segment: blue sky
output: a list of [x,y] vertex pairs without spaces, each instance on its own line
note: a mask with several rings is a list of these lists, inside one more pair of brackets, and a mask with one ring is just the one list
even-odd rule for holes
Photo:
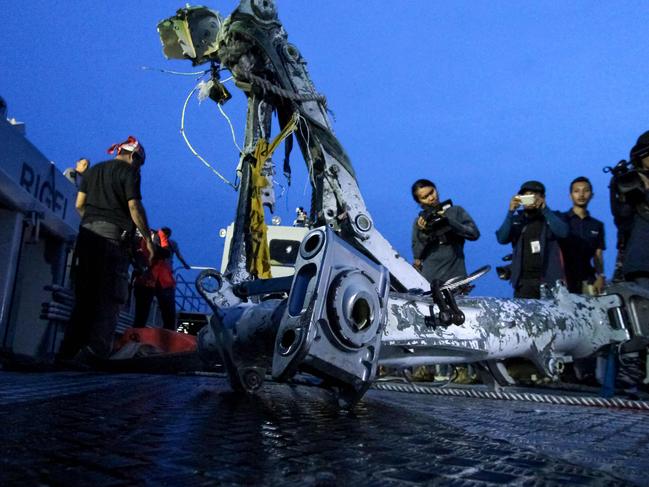
[[[600,169],[625,157],[638,135],[649,128],[646,53],[646,22],[649,6],[646,2],[386,1],[349,1],[277,0],[280,16],[292,42],[301,50],[317,90],[326,95],[335,117],[334,130],[351,157],[367,205],[383,235],[410,260],[410,226],[418,210],[410,195],[410,184],[422,176],[436,181],[442,197],[465,207],[478,223],[483,237],[465,247],[469,270],[485,264],[497,265],[510,248],[496,243],[494,233],[505,216],[509,199],[525,179],[541,179],[547,187],[550,208],[568,210],[568,182],[581,174],[592,179],[596,195],[591,207],[593,215],[605,221],[607,233],[606,271],[610,275],[614,259],[614,228],[608,207],[607,178]],[[105,148],[132,133],[141,139],[149,157],[143,169],[143,199],[153,226],[169,225],[191,264],[219,266],[222,242],[217,233],[234,216],[235,194],[188,152],[178,132],[183,101],[196,82],[194,78],[144,70],[141,66],[189,72],[195,70],[188,62],[164,60],[156,29],[157,22],[173,14],[184,3],[167,1],[88,1],[3,0],[3,40],[0,44],[0,93],[9,105],[9,115],[27,123],[27,137],[63,170],[82,154],[96,162],[105,159]],[[187,111],[186,130],[197,150],[228,177],[233,177],[238,155],[227,124],[213,104],[192,101]],[[308,205],[309,195],[301,156],[293,151],[294,182],[278,203],[278,214],[289,223],[297,205]],[[241,144],[245,120],[245,98],[231,85],[234,98],[224,106]],[[508,284],[498,281],[493,272],[480,280],[476,294],[512,295]],[[207,5],[227,15],[237,4],[233,1],[216,1]]]

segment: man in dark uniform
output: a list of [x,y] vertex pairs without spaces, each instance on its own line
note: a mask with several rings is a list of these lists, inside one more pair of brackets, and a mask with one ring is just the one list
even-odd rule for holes
[[[610,183],[611,197],[611,208],[618,231],[618,259],[621,265],[617,270],[627,282],[649,289],[649,130],[638,137],[636,144],[631,149],[629,157],[633,167],[620,173],[615,173]],[[631,394],[637,392],[638,386],[642,386],[646,368],[644,363],[645,350],[623,353],[620,357],[617,384]]]
[[75,291],[75,306],[61,346],[60,358],[87,364],[98,358],[106,358],[111,354],[113,337],[121,305],[126,302],[128,289],[129,247],[135,225],[145,237],[149,253],[153,256],[153,246],[144,208],[141,203],[140,180],[140,168],[145,162],[145,149],[134,137],[129,136],[127,140],[108,149],[108,153],[118,153],[114,159],[97,164],[85,172],[76,201],[76,207],[82,217],[75,249],[73,268]]
[[[560,247],[557,240],[567,236],[569,228],[558,213],[550,210],[546,204],[545,187],[540,181],[526,181],[521,187],[517,195],[513,196],[509,204],[509,210],[503,223],[496,233],[498,242],[502,244],[511,243],[513,248],[511,275],[511,282],[514,288],[514,297],[540,299],[540,284],[553,284],[564,277]],[[522,205],[523,211],[515,211]]]
[[630,160],[633,165],[633,170],[614,176],[611,182],[611,208],[618,231],[618,248],[622,256],[621,272],[625,280],[634,282],[641,286],[649,288],[649,131],[642,134],[630,152]]
[[562,215],[570,227],[568,237],[559,241],[564,258],[567,287],[570,292],[580,294],[601,294],[604,288],[603,251],[605,249],[604,226],[602,222],[592,217],[588,211],[588,205],[593,196],[592,185],[588,178],[582,176],[573,180],[570,185],[570,194],[573,204],[572,209]]

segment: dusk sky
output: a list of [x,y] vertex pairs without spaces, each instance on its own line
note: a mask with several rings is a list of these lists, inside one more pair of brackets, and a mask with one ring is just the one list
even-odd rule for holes
[[[639,134],[649,129],[649,78],[646,64],[649,3],[640,1],[595,2],[429,1],[277,0],[280,19],[306,61],[316,89],[327,97],[337,135],[351,158],[367,205],[379,230],[410,261],[410,231],[418,209],[410,195],[410,185],[421,176],[436,181],[443,199],[449,198],[472,214],[483,236],[465,246],[469,271],[485,264],[498,265],[510,247],[497,244],[494,233],[505,217],[509,200],[524,180],[539,179],[546,184],[551,209],[569,210],[568,183],[581,174],[592,179],[596,195],[591,206],[592,214],[605,222],[607,234],[606,273],[611,276],[615,253],[615,231],[608,205],[608,177],[601,168],[625,158]],[[157,69],[191,72],[202,70],[188,62],[165,60],[156,29],[157,22],[172,15],[184,2],[160,1],[0,0],[4,13],[0,53],[0,94],[8,104],[10,116],[26,123],[28,138],[62,170],[84,155],[96,163],[107,158],[106,148],[131,134],[143,141],[148,157],[143,170],[143,201],[153,227],[171,226],[187,260],[193,265],[220,266],[222,241],[217,233],[232,220],[237,195],[188,151],[179,133],[181,111],[185,98],[197,82],[196,77],[164,74]],[[238,157],[228,124],[212,101],[200,103],[193,97],[186,115],[186,132],[199,153],[232,180]],[[294,182],[277,203],[278,214],[286,224],[293,221],[295,206],[308,206],[310,195],[302,159],[296,147],[292,155]],[[235,97],[222,108],[232,120],[239,145],[243,143],[245,99],[232,83],[227,84]],[[477,295],[511,296],[511,288],[492,272],[478,281]],[[227,15],[237,6],[235,1],[206,2],[207,6]],[[275,159],[281,167],[282,148]]]

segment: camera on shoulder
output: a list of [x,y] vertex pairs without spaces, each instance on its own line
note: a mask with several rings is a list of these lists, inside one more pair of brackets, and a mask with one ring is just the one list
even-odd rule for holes
[[612,173],[612,180],[611,182],[612,188],[628,202],[632,204],[644,201],[644,194],[645,188],[639,171],[631,161],[621,160],[615,167],[605,167],[603,171]]

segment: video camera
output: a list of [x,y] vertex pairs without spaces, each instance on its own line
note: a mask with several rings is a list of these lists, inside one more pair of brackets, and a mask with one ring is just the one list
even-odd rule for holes
[[612,166],[607,166],[603,168],[603,173],[610,173],[614,177],[619,177],[635,169],[632,163],[623,159],[618,162],[615,166],[611,167]]
[[649,148],[647,151],[633,155],[632,161],[621,160],[613,167],[608,166],[603,168],[603,172],[612,174],[611,188],[627,201],[632,204],[644,201],[644,193],[645,189],[644,184],[640,176],[640,173],[633,161],[642,159],[649,156]]
[[425,233],[437,236],[441,236],[452,230],[447,218],[443,214],[447,209],[453,206],[452,200],[449,199],[442,202],[438,205],[424,208],[418,215],[423,218],[426,224]]

